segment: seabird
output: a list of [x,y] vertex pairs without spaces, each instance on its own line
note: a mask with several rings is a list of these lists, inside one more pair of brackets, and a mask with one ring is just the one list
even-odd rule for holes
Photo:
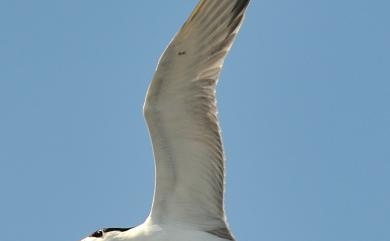
[[112,228],[100,229],[81,241],[231,241],[235,240],[227,224],[224,208],[224,153],[217,114],[215,89],[225,57],[230,49],[242,23],[249,0],[200,0],[187,20],[170,43],[160,58],[157,68],[147,92],[143,109],[152,144],[155,162],[155,187],[152,207],[149,215],[143,224],[133,228]]

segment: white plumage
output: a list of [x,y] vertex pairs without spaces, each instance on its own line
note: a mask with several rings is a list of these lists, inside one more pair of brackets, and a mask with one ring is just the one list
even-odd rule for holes
[[229,50],[242,22],[245,10],[250,0],[201,0],[183,26],[173,39],[161,57],[146,96],[144,107],[144,113],[152,142],[155,161],[156,173],[155,191],[150,215],[142,225],[128,230],[110,229],[97,231],[84,241],[100,240],[109,241],[125,240],[144,241],[201,241],[234,240],[226,223],[223,203],[224,189],[224,156],[215,100],[215,88],[225,56]]

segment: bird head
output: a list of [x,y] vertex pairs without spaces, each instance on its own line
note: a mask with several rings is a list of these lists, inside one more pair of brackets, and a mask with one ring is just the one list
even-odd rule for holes
[[120,240],[120,236],[125,232],[131,229],[132,228],[107,228],[103,229],[100,229],[94,232],[87,237],[81,240],[82,241],[118,241]]

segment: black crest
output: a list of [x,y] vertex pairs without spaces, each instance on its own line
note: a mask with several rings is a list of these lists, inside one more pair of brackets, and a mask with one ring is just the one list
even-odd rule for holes
[[122,232],[127,231],[133,228],[134,227],[129,227],[131,228],[110,228],[100,229],[96,231],[89,236],[90,237],[100,238],[103,237],[104,234],[109,232],[114,231]]

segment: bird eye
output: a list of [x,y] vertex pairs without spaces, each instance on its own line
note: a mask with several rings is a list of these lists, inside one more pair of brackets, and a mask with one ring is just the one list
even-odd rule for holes
[[99,230],[90,235],[90,237],[100,238],[103,237],[104,231],[103,230]]

